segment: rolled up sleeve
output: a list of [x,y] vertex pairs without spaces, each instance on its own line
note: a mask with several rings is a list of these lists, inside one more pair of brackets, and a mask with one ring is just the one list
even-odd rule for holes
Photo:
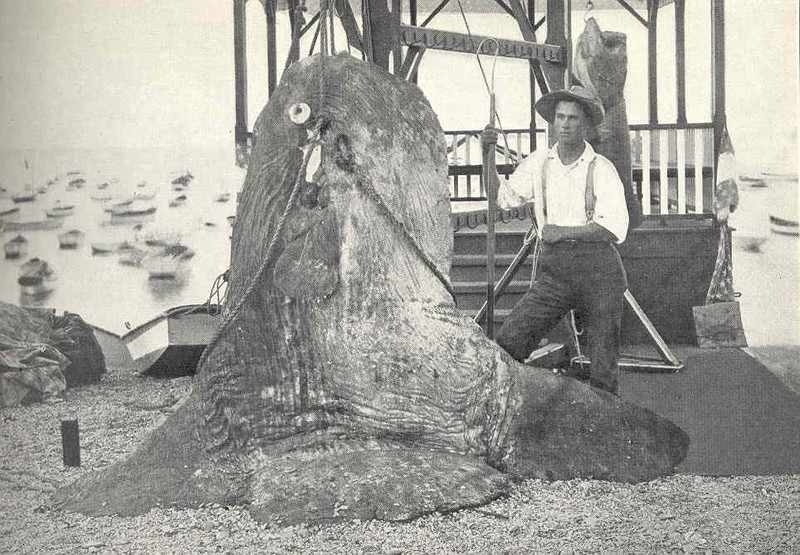
[[619,244],[624,242],[627,236],[628,224],[628,214],[623,185],[613,164],[605,158],[598,158],[595,170],[594,186],[596,201],[593,220],[613,234],[617,238],[616,242]]
[[540,168],[539,156],[533,153],[523,160],[507,180],[500,177],[500,183],[498,193],[498,205],[503,209],[508,209],[520,206],[531,201],[534,197],[534,179],[537,179]]

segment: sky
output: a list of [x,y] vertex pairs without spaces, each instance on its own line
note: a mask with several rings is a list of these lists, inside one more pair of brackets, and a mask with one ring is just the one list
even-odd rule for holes
[[[0,149],[96,148],[225,147],[233,145],[234,110],[232,0],[141,0],[133,3],[120,0],[0,0]],[[726,22],[728,113],[730,131],[741,167],[797,172],[797,134],[798,12],[796,0],[726,0]],[[484,125],[486,99],[472,57],[439,53],[423,62],[421,83],[445,128]],[[710,120],[708,98],[710,70],[708,0],[691,0],[687,5],[690,121]],[[646,64],[644,28],[623,10],[594,12],[602,29],[627,32],[629,53],[628,111],[630,123],[646,122]],[[266,99],[263,13],[257,0],[248,2],[250,104],[249,115],[252,122]],[[527,82],[524,65],[514,60],[498,63],[498,108],[506,126],[526,126],[527,105],[519,100],[517,83]],[[662,122],[674,118],[671,7],[665,7],[659,23],[659,54],[662,61],[659,84]],[[503,33],[512,38],[517,31],[514,23],[481,14],[468,14],[474,34]],[[464,32],[460,14],[442,15],[439,26]],[[582,28],[581,13],[572,20],[575,37]],[[279,60],[285,59],[286,44],[278,44]],[[285,12],[278,19],[284,26]]]

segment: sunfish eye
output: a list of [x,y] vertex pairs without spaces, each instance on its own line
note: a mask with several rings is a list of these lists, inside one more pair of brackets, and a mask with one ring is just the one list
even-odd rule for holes
[[299,125],[305,123],[309,118],[311,114],[311,109],[308,104],[302,102],[296,103],[290,106],[288,111],[290,120],[294,123]]

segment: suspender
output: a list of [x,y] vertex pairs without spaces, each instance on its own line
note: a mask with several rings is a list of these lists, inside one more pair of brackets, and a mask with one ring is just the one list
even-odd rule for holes
[[[594,181],[595,177],[594,172],[597,156],[590,161],[588,166],[584,198],[585,202],[585,211],[587,219],[587,223],[593,221],[594,210],[596,202],[596,197],[594,193]],[[542,187],[542,207],[545,223],[547,222],[547,211],[546,196],[547,172],[551,160],[548,156],[544,161],[542,165],[541,181]]]

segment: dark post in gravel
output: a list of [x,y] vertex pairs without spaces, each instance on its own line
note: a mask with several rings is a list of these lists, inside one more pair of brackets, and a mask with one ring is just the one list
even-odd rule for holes
[[344,55],[303,59],[288,69],[256,124],[254,149],[233,230],[229,296],[219,337],[204,351],[191,395],[128,458],[57,492],[55,501],[64,509],[91,514],[139,515],[155,507],[196,507],[208,503],[247,505],[257,520],[286,523],[376,518],[394,520],[482,504],[507,492],[510,478],[596,478],[634,482],[669,474],[687,453],[688,437],[672,423],[577,381],[515,362],[454,306],[449,279],[452,243],[445,143],[437,118],[419,89],[379,68]]
[[79,431],[78,419],[73,420],[61,420],[61,433],[63,456],[63,462],[65,466],[80,466],[80,454]]

